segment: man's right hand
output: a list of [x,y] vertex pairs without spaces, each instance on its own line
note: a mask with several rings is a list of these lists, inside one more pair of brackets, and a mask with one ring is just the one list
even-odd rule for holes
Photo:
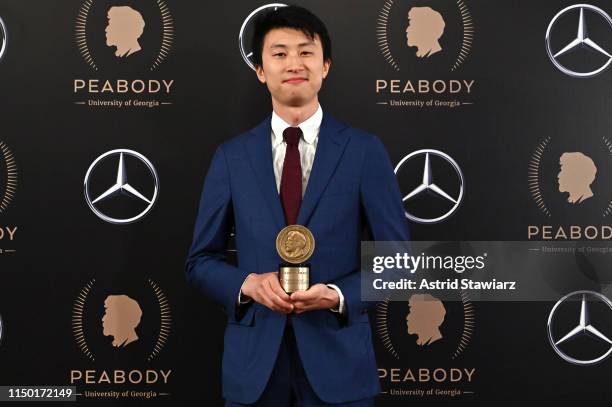
[[294,307],[290,301],[290,297],[283,289],[280,284],[278,276],[278,272],[271,272],[267,273],[259,274],[254,273],[250,274],[245,281],[242,287],[242,295],[248,297],[274,311],[285,314],[293,313]]

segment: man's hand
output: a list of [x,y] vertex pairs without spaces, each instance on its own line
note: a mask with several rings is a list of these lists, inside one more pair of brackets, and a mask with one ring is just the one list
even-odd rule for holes
[[290,299],[294,306],[294,312],[297,314],[307,311],[336,308],[339,306],[339,297],[337,292],[324,284],[315,284],[305,291],[298,291],[291,294]]
[[259,303],[274,311],[285,314],[293,313],[294,306],[290,301],[290,297],[283,289],[280,284],[278,276],[278,272],[270,272],[261,274],[250,274],[245,281],[242,290],[242,294],[247,296]]

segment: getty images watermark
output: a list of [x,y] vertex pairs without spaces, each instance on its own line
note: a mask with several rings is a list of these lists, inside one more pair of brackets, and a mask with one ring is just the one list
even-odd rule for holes
[[363,301],[407,300],[416,293],[429,293],[441,300],[455,300],[457,291],[466,291],[474,301],[554,301],[576,287],[597,287],[612,294],[612,280],[605,278],[612,263],[612,242],[561,242],[505,241],[423,242],[362,242],[361,265],[361,281],[362,297]]

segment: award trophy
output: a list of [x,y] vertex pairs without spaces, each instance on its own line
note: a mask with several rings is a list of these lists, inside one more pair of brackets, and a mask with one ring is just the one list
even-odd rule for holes
[[305,227],[301,225],[289,225],[281,230],[277,236],[276,243],[276,248],[279,255],[285,262],[279,265],[279,277],[280,283],[286,293],[290,294],[294,292],[307,290],[310,286],[310,282],[309,275],[310,265],[305,263],[312,255],[314,251],[315,243],[312,233]]

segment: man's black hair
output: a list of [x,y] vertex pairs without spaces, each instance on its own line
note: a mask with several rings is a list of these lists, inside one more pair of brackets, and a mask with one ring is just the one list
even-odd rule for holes
[[271,10],[259,16],[256,20],[254,26],[254,34],[252,40],[251,46],[253,62],[257,66],[262,66],[262,54],[264,39],[266,34],[273,29],[280,28],[291,28],[299,30],[306,34],[309,38],[314,39],[317,34],[321,40],[323,51],[323,61],[331,60],[331,41],[326,27],[320,19],[308,10],[298,6],[290,5],[285,7],[280,7],[275,10]]

